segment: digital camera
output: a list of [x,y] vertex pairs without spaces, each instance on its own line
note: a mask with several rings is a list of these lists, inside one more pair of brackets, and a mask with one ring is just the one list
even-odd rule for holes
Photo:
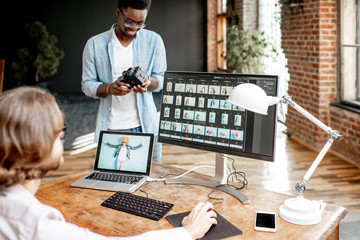
[[135,68],[130,68],[122,73],[121,80],[119,81],[127,83],[131,86],[128,88],[131,88],[138,85],[142,85],[145,82],[147,74],[139,67],[133,67]]

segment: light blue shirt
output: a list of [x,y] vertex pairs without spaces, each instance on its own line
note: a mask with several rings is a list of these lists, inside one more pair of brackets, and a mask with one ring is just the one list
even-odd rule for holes
[[[112,75],[114,62],[112,38],[113,27],[108,31],[94,36],[87,41],[83,53],[82,91],[89,97],[97,98],[96,93],[99,86],[105,83],[111,83],[113,79]],[[166,53],[164,44],[162,38],[156,33],[150,30],[142,29],[137,34],[133,41],[134,67],[139,66],[147,71],[147,74],[157,78],[159,83],[155,92],[159,92],[163,88],[164,74],[167,68],[166,59]],[[142,130],[144,132],[154,133],[157,137],[159,120],[158,121],[157,110],[152,95],[152,91],[148,91],[142,94],[136,94],[137,100],[137,109],[140,119]],[[110,114],[112,105],[112,99],[110,95],[100,99],[99,109],[97,114],[95,134],[95,142],[98,141],[100,130],[107,130],[110,118]]]

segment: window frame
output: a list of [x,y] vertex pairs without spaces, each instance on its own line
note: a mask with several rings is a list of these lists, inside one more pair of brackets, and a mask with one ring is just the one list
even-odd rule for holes
[[[338,98],[340,105],[349,106],[353,110],[360,110],[360,24],[356,24],[360,19],[360,0],[353,0],[351,6],[344,6],[344,1],[338,0],[340,6],[338,14],[339,24],[339,45],[338,66],[339,72],[338,76],[339,82],[339,94]],[[353,13],[355,17],[348,12],[344,13],[347,9],[355,9]],[[354,42],[343,39],[349,36],[354,39]],[[349,17],[353,16],[353,21],[349,21]],[[355,25],[349,25],[349,22],[353,22]],[[355,86],[355,90],[351,89]]]
[[226,42],[227,22],[226,18],[227,8],[227,0],[217,0],[217,14],[216,18],[217,30],[217,68],[222,71],[226,71],[227,67],[226,65],[226,61],[223,56],[226,52]]

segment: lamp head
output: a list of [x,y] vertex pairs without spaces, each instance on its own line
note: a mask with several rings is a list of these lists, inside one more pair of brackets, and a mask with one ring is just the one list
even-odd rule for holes
[[270,106],[278,103],[282,100],[277,97],[267,96],[266,92],[260,87],[254,84],[250,83],[242,83],[235,87],[231,93],[227,101],[235,105],[250,111],[264,115],[268,115],[268,106]]

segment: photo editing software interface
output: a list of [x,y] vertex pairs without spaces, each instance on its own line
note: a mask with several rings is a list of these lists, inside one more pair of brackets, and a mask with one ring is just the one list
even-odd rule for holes
[[229,103],[227,100],[232,90],[238,85],[242,83],[253,83],[264,89],[268,96],[277,96],[277,83],[278,77],[271,75],[255,75],[220,73],[192,72],[177,72],[169,71],[165,73],[160,114],[159,135],[159,141],[172,144],[200,149],[220,153],[244,156],[269,161],[274,161],[274,157],[276,126],[276,106],[269,107],[268,115],[262,115],[247,111]]

